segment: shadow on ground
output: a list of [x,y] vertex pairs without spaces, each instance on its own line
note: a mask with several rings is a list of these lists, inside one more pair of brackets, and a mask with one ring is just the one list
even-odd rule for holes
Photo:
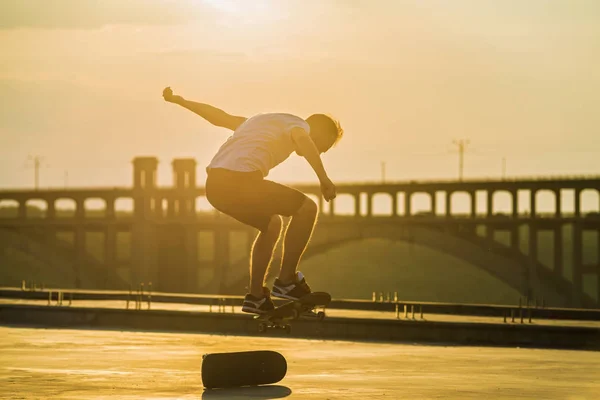
[[214,389],[205,389],[202,395],[202,400],[219,399],[274,399],[287,397],[292,393],[291,389],[285,386],[277,385],[263,385],[265,386],[242,387],[236,388]]

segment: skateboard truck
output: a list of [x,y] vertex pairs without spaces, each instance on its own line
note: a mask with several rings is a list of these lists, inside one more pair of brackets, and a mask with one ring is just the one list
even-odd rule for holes
[[258,328],[258,333],[263,333],[270,329],[284,330],[287,334],[291,334],[291,326],[290,321],[300,319],[301,317],[315,319],[321,322],[325,317],[325,311],[313,311],[318,307],[325,307],[331,301],[331,297],[328,293],[322,292],[314,292],[298,300],[291,301],[278,307],[266,314],[254,316],[259,321]]

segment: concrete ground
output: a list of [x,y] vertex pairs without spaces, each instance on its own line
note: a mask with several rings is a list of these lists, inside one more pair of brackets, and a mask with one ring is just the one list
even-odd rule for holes
[[[270,399],[275,398],[318,399],[600,399],[600,352],[506,348],[456,347],[251,337],[244,337],[156,332],[71,330],[0,327],[0,398],[5,399],[230,399]],[[287,376],[278,384],[262,387],[204,391],[200,374],[202,353],[238,351],[268,349],[281,352],[289,362]]]

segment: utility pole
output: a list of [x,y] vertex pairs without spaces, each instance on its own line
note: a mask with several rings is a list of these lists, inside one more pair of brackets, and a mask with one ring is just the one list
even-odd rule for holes
[[464,154],[466,146],[470,143],[469,140],[463,139],[459,140],[454,140],[453,143],[454,144],[458,146],[459,160],[459,181],[462,181],[463,177],[464,161]]
[[33,156],[29,155],[28,160],[32,160],[34,165],[34,186],[35,190],[39,190],[39,170],[41,166],[41,162],[43,158],[44,157],[38,156]]
[[381,164],[381,173],[382,183],[385,183],[386,175],[385,177],[386,169],[386,165],[385,161],[382,161]]
[[65,189],[69,188],[68,187],[68,170],[65,170],[64,173],[64,181]]
[[502,179],[504,180],[506,177],[506,157],[503,157],[502,160]]

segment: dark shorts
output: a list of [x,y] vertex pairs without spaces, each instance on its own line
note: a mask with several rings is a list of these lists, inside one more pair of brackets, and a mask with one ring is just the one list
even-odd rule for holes
[[260,171],[250,172],[240,172],[223,169],[209,169],[206,184],[206,193],[207,199],[213,207],[222,212],[245,224],[252,226],[263,232],[267,231],[272,215],[292,216],[297,212],[307,197],[302,193],[289,187],[264,179]]

